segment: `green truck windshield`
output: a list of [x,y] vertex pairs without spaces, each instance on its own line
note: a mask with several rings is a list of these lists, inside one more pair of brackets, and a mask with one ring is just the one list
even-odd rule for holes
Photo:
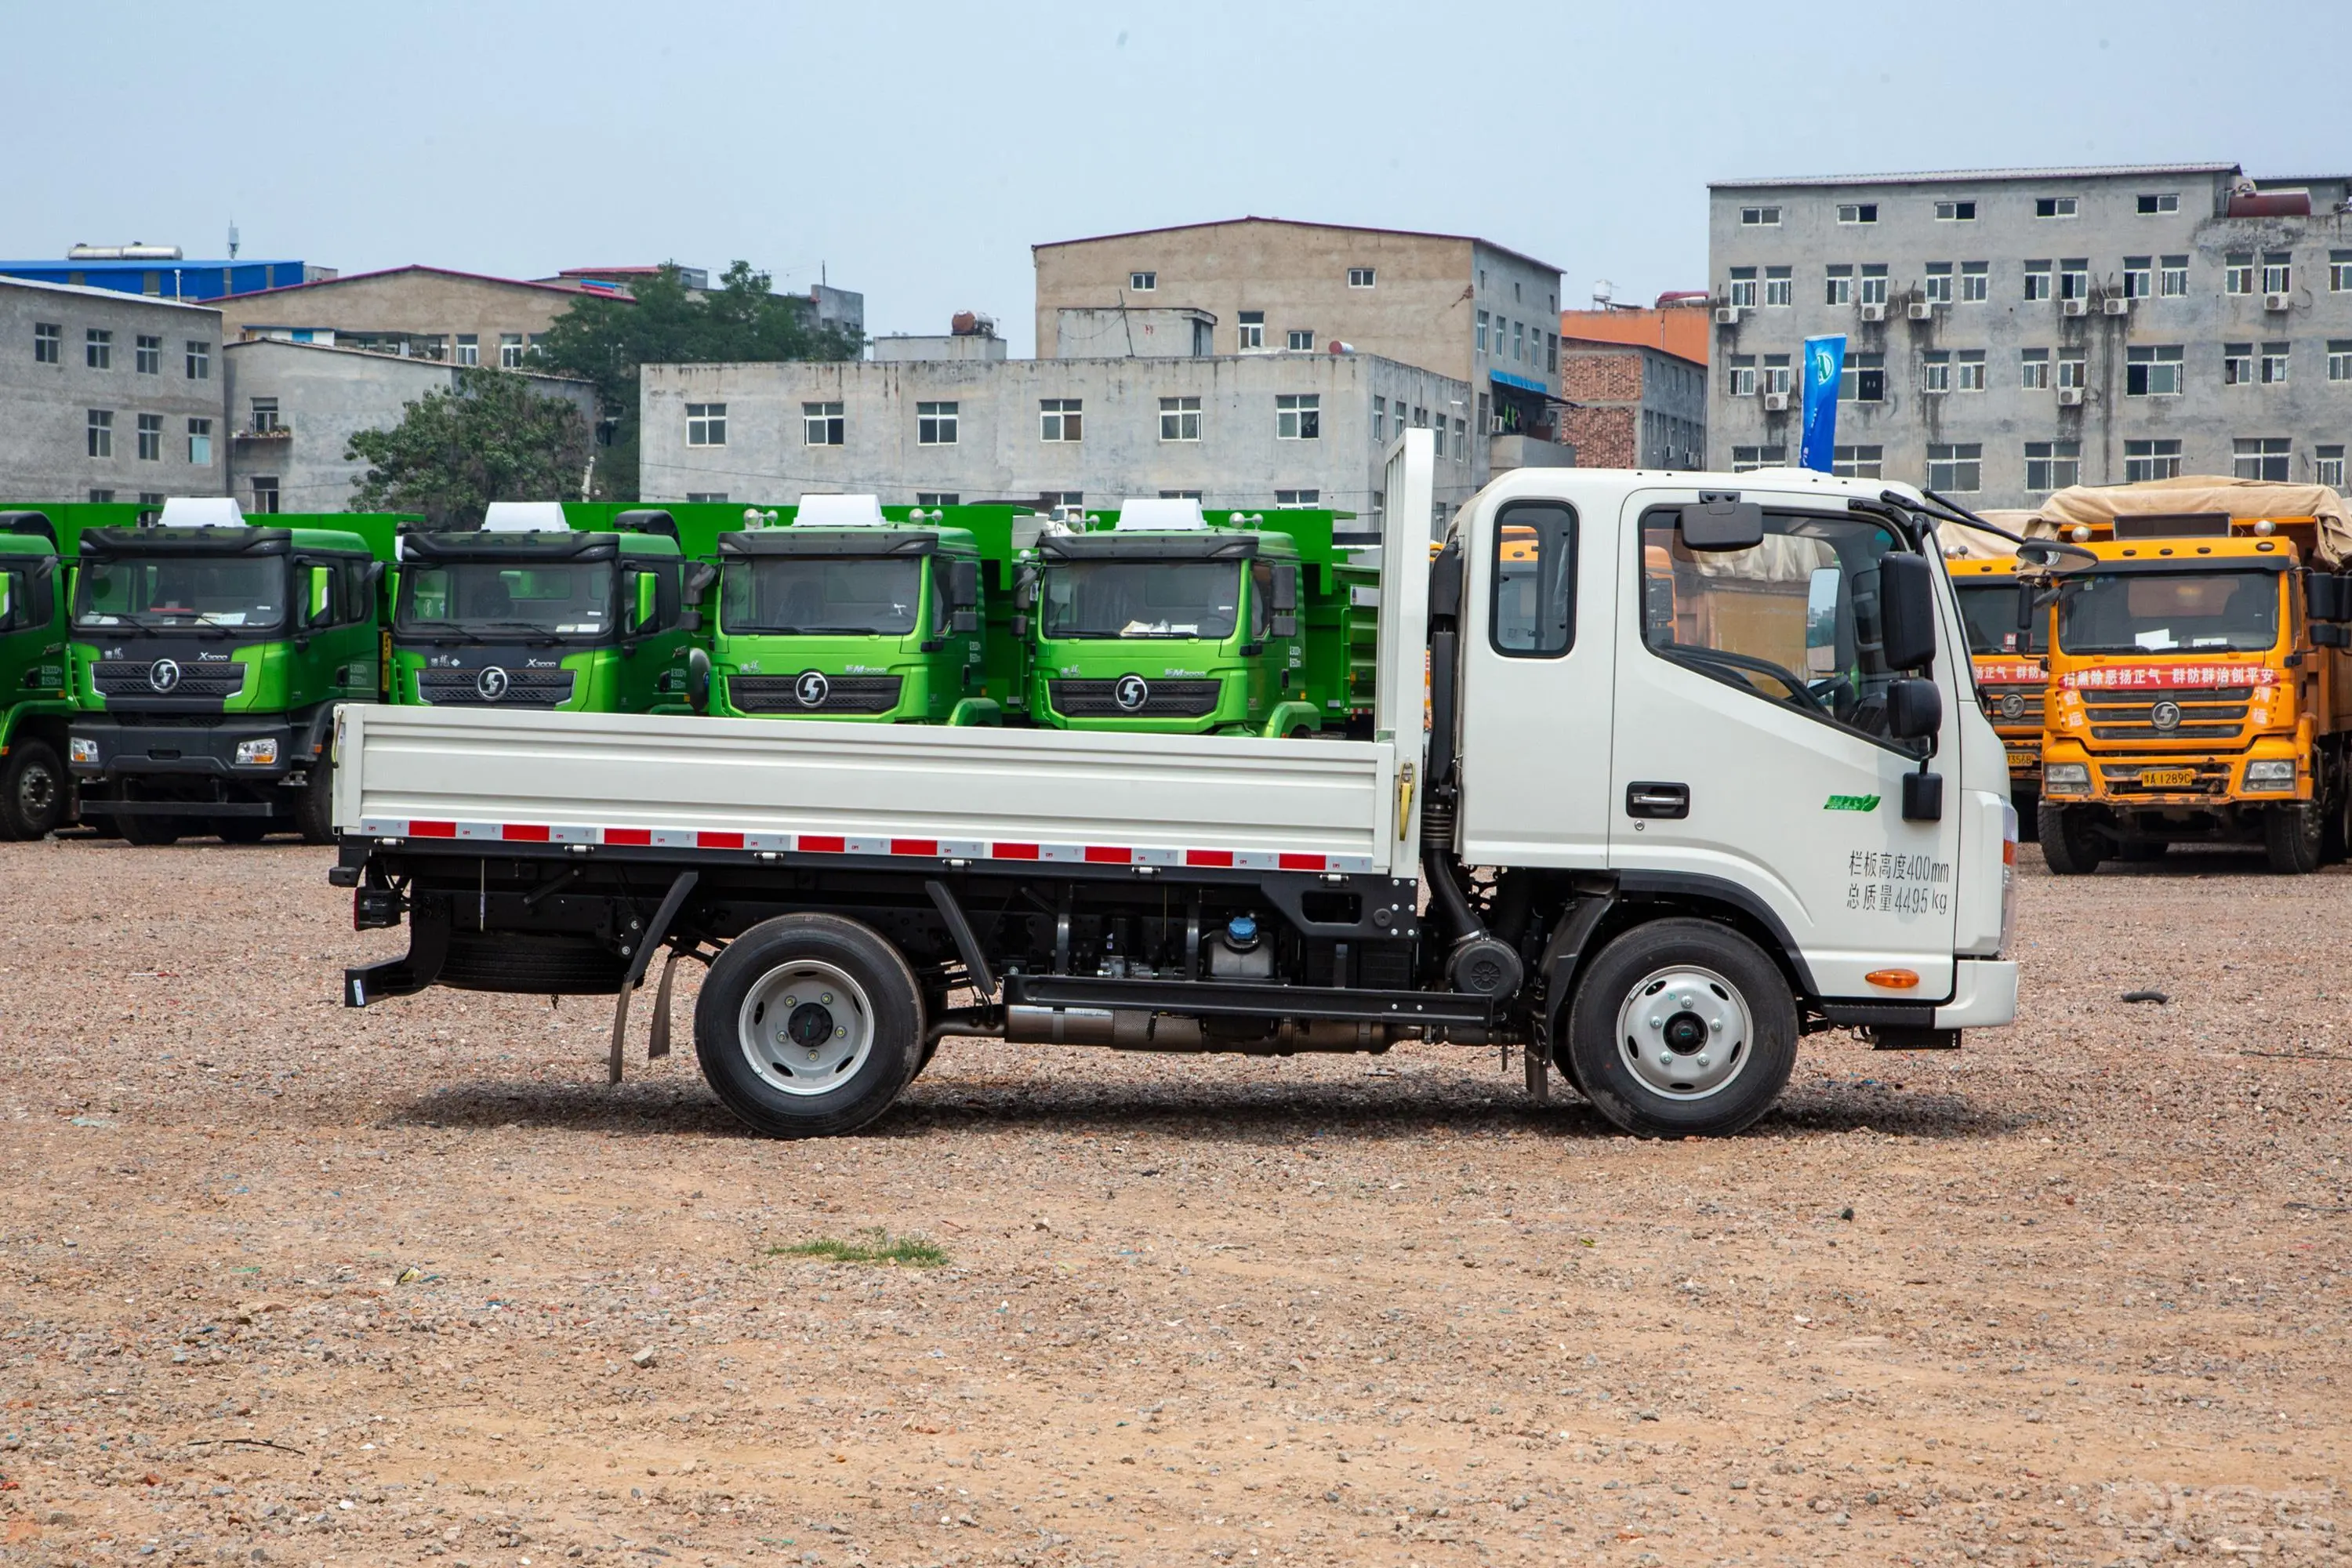
[[728,562],[723,572],[721,626],[729,634],[905,636],[916,630],[920,602],[922,564],[920,558],[768,557]]
[[133,627],[166,629],[208,626],[250,629],[274,629],[285,620],[289,557],[274,555],[247,558],[194,557],[191,558],[148,557],[86,562],[78,574],[73,619],[76,627],[90,629]]
[[2060,648],[2070,654],[2127,654],[2150,652],[2263,651],[2277,643],[2280,574],[2273,572],[2181,573],[2123,572],[2069,575],[2062,583],[2058,630]]
[[614,566],[610,562],[507,563],[485,562],[431,564],[412,563],[403,569],[395,621],[396,634],[428,637],[435,633],[511,630],[557,637],[601,637],[612,626]]
[[1043,635],[1048,638],[1191,637],[1220,641],[1232,636],[1237,626],[1242,568],[1233,562],[1105,561],[1056,564],[1045,575]]
[[2018,590],[2013,580],[1982,584],[1956,584],[1956,592],[1972,654],[1986,656],[2016,653],[2040,653],[2043,621],[2038,613],[2032,628],[2021,629],[2017,626]]

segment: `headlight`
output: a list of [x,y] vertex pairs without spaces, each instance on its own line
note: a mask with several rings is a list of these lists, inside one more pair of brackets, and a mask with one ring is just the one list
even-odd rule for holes
[[2090,786],[2087,764],[2061,763],[2046,764],[2043,774],[2043,786],[2046,793],[2087,793]]
[[2244,783],[2248,791],[2268,791],[2291,792],[2296,785],[2296,763],[2290,759],[2250,762],[2246,766]]
[[278,763],[279,754],[278,741],[274,737],[244,741],[237,742],[234,759],[238,765],[273,765]]
[[71,738],[69,742],[69,762],[75,763],[97,763],[100,760],[99,745],[94,740],[84,738]]

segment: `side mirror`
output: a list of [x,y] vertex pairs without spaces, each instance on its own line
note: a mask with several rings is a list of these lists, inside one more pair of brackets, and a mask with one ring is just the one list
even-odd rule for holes
[[1757,548],[1764,539],[1763,508],[1759,504],[1720,496],[1703,499],[1699,503],[1680,509],[1679,530],[1685,547],[1696,552],[1726,552]]
[[655,572],[640,570],[635,574],[633,601],[628,629],[633,633],[640,633],[652,629],[658,618],[659,604],[659,579]]
[[307,568],[306,595],[303,620],[306,626],[320,625],[331,619],[332,613],[332,567],[314,565]]
[[1011,628],[1013,636],[1017,639],[1024,639],[1028,637],[1030,628],[1030,616],[1024,613],[1015,613],[1011,619]]
[[980,569],[977,561],[955,560],[948,563],[945,575],[950,607],[952,612],[976,611],[980,603]]
[[1840,668],[1838,654],[1839,609],[1843,586],[1843,571],[1834,566],[1817,568],[1809,576],[1805,631],[1805,664],[1807,675],[1823,677],[1834,674]]
[[2041,606],[2040,595],[2033,583],[2021,580],[2017,584],[2016,626],[2021,632],[2030,632],[2035,627],[2037,617],[2036,613]]
[[980,612],[975,608],[958,608],[950,612],[950,631],[959,634],[977,633],[980,629]]
[[1295,565],[1276,565],[1273,571],[1268,608],[1275,614],[1296,611],[1297,607],[1298,585],[1298,568]]
[[691,710],[697,714],[707,714],[710,697],[712,668],[710,658],[705,650],[698,647],[689,650],[687,660],[687,696]]
[[2331,573],[2311,572],[2306,578],[2306,604],[2308,619],[2316,622],[2340,622],[2352,620],[2352,580]]
[[1879,563],[1879,618],[1882,659],[1891,670],[1924,669],[1931,667],[1937,649],[1931,565],[1925,557],[1907,553],[1889,553]]
[[1037,595],[1039,580],[1037,569],[1032,566],[1023,566],[1019,572],[1014,591],[1014,604],[1017,608],[1026,609],[1034,605]]
[[1906,678],[1892,681],[1885,693],[1888,732],[1895,740],[1917,740],[1938,734],[1942,721],[1941,690],[1931,679]]

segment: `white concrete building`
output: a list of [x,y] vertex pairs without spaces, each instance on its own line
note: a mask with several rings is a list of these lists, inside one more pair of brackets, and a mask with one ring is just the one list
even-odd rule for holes
[[222,495],[228,473],[222,432],[223,381],[220,310],[104,289],[0,277],[0,497],[16,500],[158,502],[169,495]]

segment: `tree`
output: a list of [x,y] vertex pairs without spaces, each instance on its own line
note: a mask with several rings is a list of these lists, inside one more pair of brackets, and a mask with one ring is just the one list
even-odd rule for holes
[[422,511],[430,529],[478,528],[490,500],[553,500],[580,493],[593,445],[588,422],[574,402],[540,395],[524,376],[496,369],[458,369],[457,384],[405,405],[403,419],[394,427],[357,432],[349,441],[345,460],[364,460],[371,466],[354,489],[353,504],[358,510]]
[[717,289],[697,291],[687,287],[676,265],[665,265],[654,278],[632,285],[633,301],[584,294],[552,322],[532,350],[532,368],[592,381],[611,431],[609,444],[598,454],[597,493],[614,500],[636,500],[640,369],[646,363],[835,360],[858,357],[865,346],[857,332],[816,321],[807,300],[772,293],[770,277],[739,259],[723,273]]

